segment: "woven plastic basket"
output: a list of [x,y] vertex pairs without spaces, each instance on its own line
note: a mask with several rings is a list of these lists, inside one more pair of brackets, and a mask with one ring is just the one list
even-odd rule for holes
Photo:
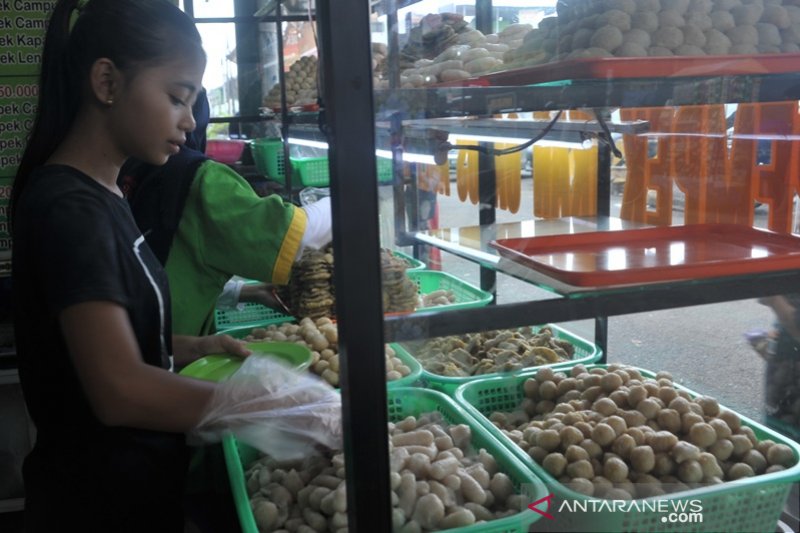
[[[399,379],[387,382],[387,387],[392,388],[412,386],[416,385],[420,379],[422,372],[422,368],[418,361],[414,358],[399,344],[394,343],[389,345],[394,351],[396,355],[410,370],[409,374]],[[239,339],[243,339],[249,335],[255,327],[267,327],[271,325],[277,325],[276,321],[262,324],[258,324],[254,326],[248,326],[233,328],[219,332],[219,334],[227,334]],[[288,319],[283,321],[283,323],[293,321],[293,318],[289,317]]]
[[291,158],[291,162],[301,184],[305,186],[326,187],[330,184],[329,166],[327,157],[314,157],[312,158]]
[[[482,447],[494,456],[498,464],[499,470],[507,474],[512,481],[517,493],[525,493],[530,503],[547,496],[545,485],[526,468],[469,415],[451,400],[440,393],[416,388],[401,388],[388,391],[388,415],[390,421],[399,421],[408,416],[417,416],[424,413],[439,412],[448,423],[469,425],[472,431],[472,445],[476,451]],[[247,494],[244,473],[244,468],[259,457],[257,451],[239,442],[230,435],[223,438],[223,447],[235,504],[240,521],[241,528],[244,533],[257,533],[257,528]],[[511,516],[466,527],[447,530],[452,533],[522,533],[528,531],[530,526],[542,516],[526,508]]]
[[[554,478],[490,422],[487,416],[496,411],[511,411],[517,408],[524,398],[523,383],[536,372],[530,372],[513,376],[477,380],[461,386],[456,391],[456,402],[481,422],[485,429],[506,445],[521,461],[546,483],[554,495],[554,520],[542,520],[537,523],[537,531],[654,532],[773,532],[792,484],[800,478],[800,462],[784,471],[747,478],[636,501],[642,503],[637,512],[625,512],[602,509],[597,512],[557,512],[563,502],[571,501],[586,505],[591,498],[571,490]],[[800,446],[789,439],[746,417],[739,415],[743,424],[752,428],[759,440],[769,439],[792,447],[797,462],[800,458]],[[681,523],[669,514],[676,509],[695,509],[691,502],[699,502],[701,509],[699,515],[691,516],[695,523]],[[666,513],[654,506],[661,500],[665,501]],[[654,372],[638,369],[645,377],[654,377]],[[699,394],[676,384],[676,388],[684,390],[694,396]],[[589,369],[608,365],[585,365]]]
[[377,174],[379,183],[391,183],[393,175],[392,172],[392,160],[390,159],[378,157],[377,160]]
[[285,181],[285,166],[283,146],[283,142],[279,139],[271,139],[265,138],[252,141],[251,146],[251,150],[256,167],[259,173],[274,181],[278,181],[282,183]]
[[439,271],[429,270],[413,270],[407,272],[409,279],[417,284],[421,295],[429,294],[437,290],[451,290],[455,298],[454,303],[429,307],[417,308],[416,312],[434,310],[441,311],[482,307],[488,305],[492,300],[492,294],[482,290],[450,274]]
[[[435,309],[440,311],[485,306],[491,301],[493,295],[453,276],[442,272],[422,270],[425,264],[399,252],[395,251],[395,255],[404,259],[409,263],[410,267],[407,271],[409,278],[417,284],[421,294],[428,294],[439,289],[444,289],[452,291],[456,299],[455,303],[440,306],[416,309],[420,311]],[[232,328],[261,326],[273,323],[281,323],[295,318],[291,316],[257,303],[248,302],[243,305],[243,309],[215,310],[215,325],[218,333]]]
[[[423,368],[421,378],[421,386],[433,388],[452,396],[458,387],[474,380],[515,374],[545,367],[550,367],[556,369],[580,363],[585,364],[590,364],[599,360],[603,351],[596,345],[583,338],[572,333],[556,325],[550,324],[549,326],[557,338],[568,341],[576,348],[572,360],[526,368],[512,373],[498,372],[466,377],[452,377],[440,375],[428,370],[420,363]],[[405,343],[404,346],[413,358],[423,343]],[[542,327],[538,327],[534,330],[539,331]]]
[[284,322],[294,320],[294,317],[257,303],[250,302],[242,304],[242,309],[215,309],[215,326],[218,333],[232,328],[245,327],[252,327],[283,323]]
[[397,250],[393,250],[393,255],[404,260],[408,265],[407,271],[425,270],[428,267],[425,263],[411,256]]

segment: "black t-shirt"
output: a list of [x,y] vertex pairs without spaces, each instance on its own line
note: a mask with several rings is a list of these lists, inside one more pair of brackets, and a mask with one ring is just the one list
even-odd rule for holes
[[[15,211],[13,231],[13,288],[15,304],[15,337],[18,351],[20,378],[28,409],[37,429],[37,443],[24,464],[28,526],[34,530],[61,530],[74,521],[79,530],[131,531],[180,529],[180,501],[187,465],[184,435],[102,425],[93,413],[76,374],[58,322],[59,314],[69,306],[90,301],[110,301],[126,308],[145,363],[168,369],[171,350],[170,304],[167,277],[136,226],[127,202],[84,174],[70,167],[54,165],[40,168],[31,177]],[[108,346],[110,357],[116,347]]]

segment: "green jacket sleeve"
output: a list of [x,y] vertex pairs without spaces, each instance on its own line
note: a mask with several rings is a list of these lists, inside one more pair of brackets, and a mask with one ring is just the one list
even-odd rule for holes
[[259,197],[244,179],[227,166],[209,160],[198,170],[198,174],[191,188],[185,211],[182,217],[181,227],[192,218],[192,227],[199,232],[194,238],[203,254],[203,258],[209,266],[224,272],[262,281],[283,284],[288,282],[292,263],[299,249],[306,222],[304,212],[292,205],[284,202],[279,196]]
[[209,328],[202,323],[207,322],[225,282],[233,275],[279,284],[287,284],[293,261],[298,252],[306,224],[306,217],[303,210],[285,202],[278,196],[259,197],[244,179],[227,166],[208,160],[199,169],[190,190],[167,262],[167,268],[173,299],[173,324],[175,333],[195,335]]

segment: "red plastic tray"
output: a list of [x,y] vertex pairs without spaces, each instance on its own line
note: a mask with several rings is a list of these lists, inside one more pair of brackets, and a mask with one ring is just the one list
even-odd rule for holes
[[690,225],[596,232],[526,238],[500,239],[489,243],[502,256],[571,285],[592,287],[726,276],[800,268],[800,238],[790,234],[781,234],[747,226],[728,224],[695,224]]
[[598,58],[585,58],[549,63],[490,74],[474,78],[438,84],[435,86],[517,86],[564,80],[620,78],[635,78],[748,75],[761,74],[791,73],[800,71],[800,53],[784,53],[780,54],[746,55],[695,56]]

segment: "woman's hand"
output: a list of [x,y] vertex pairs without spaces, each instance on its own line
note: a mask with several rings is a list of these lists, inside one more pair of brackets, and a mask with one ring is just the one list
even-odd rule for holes
[[258,303],[270,308],[289,313],[287,308],[277,295],[273,285],[264,283],[256,284],[245,284],[241,289],[239,297],[239,302],[249,302]]
[[234,338],[229,335],[212,335],[200,337],[177,335],[173,335],[173,342],[174,360],[176,367],[180,368],[206,355],[215,354],[229,354],[241,357],[246,357],[252,353],[246,346],[245,342]]

